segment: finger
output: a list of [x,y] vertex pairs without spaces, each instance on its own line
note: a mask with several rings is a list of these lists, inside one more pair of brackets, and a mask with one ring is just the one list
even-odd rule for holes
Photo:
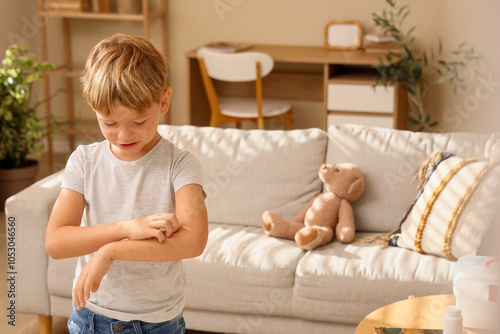
[[76,288],[74,288],[72,292],[73,299],[75,306],[78,309],[76,310],[80,310],[81,309],[79,303],[77,299],[77,295]]
[[92,292],[97,292],[98,289],[100,285],[101,281],[102,280],[99,280],[95,282],[91,285],[90,290]]
[[170,237],[172,235],[173,231],[173,229],[170,223],[166,223],[164,229],[164,234],[166,238]]
[[169,222],[165,219],[160,219],[162,220],[155,220],[150,223],[149,226],[158,229],[164,228],[168,223]]
[[180,225],[178,220],[176,216],[174,214],[169,221],[170,221],[170,226],[171,224],[173,233],[175,233],[178,229]]
[[[161,219],[163,220],[158,220],[152,223],[150,226],[156,228],[163,236],[168,238],[174,231],[169,220],[167,220]],[[162,238],[162,240],[159,239],[160,243],[162,242],[164,238]]]
[[80,280],[80,276],[73,290],[73,294],[75,305],[79,311],[80,310],[81,310],[85,304],[83,302],[82,304],[81,296],[82,294]]
[[165,237],[164,233],[160,230],[155,230],[154,234],[157,234],[155,235],[159,242],[160,243],[162,243],[164,241]]
[[83,303],[90,298],[90,292],[92,283],[87,279],[84,285],[83,298],[84,296]]
[[165,220],[167,219],[166,214],[158,214],[151,216],[153,222],[154,221],[160,221]]

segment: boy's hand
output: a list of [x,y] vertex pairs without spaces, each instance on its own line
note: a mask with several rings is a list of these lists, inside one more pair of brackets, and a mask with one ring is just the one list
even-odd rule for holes
[[94,254],[89,262],[85,266],[80,273],[80,274],[73,290],[73,298],[76,308],[79,310],[83,308],[90,297],[90,292],[96,292],[100,285],[102,279],[109,269],[113,262],[110,256],[105,252],[101,249]]
[[158,214],[145,217],[138,219],[126,221],[123,222],[127,238],[131,240],[139,240],[151,238],[157,238],[160,243],[177,231],[179,227],[179,223],[175,214],[166,213],[164,214]]

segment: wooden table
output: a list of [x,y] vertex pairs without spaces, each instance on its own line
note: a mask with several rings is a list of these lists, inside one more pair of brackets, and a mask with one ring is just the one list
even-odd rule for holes
[[[446,306],[451,305],[455,305],[455,295],[434,295],[431,296],[412,298],[396,302],[380,308],[367,315],[359,324],[356,329],[355,334],[374,334],[374,327],[379,327],[383,326],[387,327],[406,328],[439,329],[443,329],[443,318]],[[489,333],[486,331],[475,331],[467,330],[467,334],[476,334]]]
[[[379,64],[379,58],[385,58],[385,54],[374,54],[366,53],[362,50],[347,51],[343,50],[327,50],[323,47],[307,46],[263,45],[256,44],[246,51],[254,51],[267,53],[274,59],[275,66],[272,72],[263,79],[263,91],[265,97],[293,100],[323,101],[323,124],[317,127],[327,128],[327,114],[332,113],[351,115],[351,112],[328,110],[328,85],[332,83],[346,83],[354,85],[368,85],[371,90],[378,75],[372,65]],[[210,117],[210,111],[202,81],[196,54],[197,48],[186,53],[188,64],[188,108],[190,124],[200,126],[208,126]],[[357,111],[353,115],[360,116],[375,116],[392,118],[393,128],[405,129],[407,122],[407,105],[406,94],[400,84],[395,84],[394,107],[394,112],[389,114],[383,113]],[[255,96],[254,83],[226,83],[214,79],[214,86],[220,96]],[[384,88],[378,91],[383,92]]]

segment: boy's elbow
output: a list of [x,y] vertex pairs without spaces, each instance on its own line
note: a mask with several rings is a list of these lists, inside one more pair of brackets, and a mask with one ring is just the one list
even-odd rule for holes
[[46,238],[45,243],[45,249],[48,254],[51,258],[55,260],[59,260],[64,258],[56,245],[50,240]]
[[51,258],[55,260],[59,260],[60,259],[57,253],[51,246],[51,245],[46,242],[45,245],[45,249],[48,254]]
[[205,233],[201,234],[198,238],[197,247],[195,247],[194,253],[195,253],[194,257],[197,257],[202,255],[206,247],[208,240],[208,231]]
[[208,226],[207,228],[202,230],[195,234],[191,244],[192,245],[189,256],[190,258],[194,258],[202,255],[206,247],[208,240]]

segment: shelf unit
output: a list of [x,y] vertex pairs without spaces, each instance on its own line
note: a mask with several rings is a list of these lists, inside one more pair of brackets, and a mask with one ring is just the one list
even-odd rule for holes
[[[156,10],[150,10],[151,7],[150,0],[136,0],[141,2],[141,13],[137,14],[102,12],[85,12],[54,10],[49,10],[47,4],[48,0],[38,0],[38,9],[41,45],[41,53],[42,61],[49,61],[48,52],[48,40],[46,22],[52,18],[60,18],[62,23],[62,48],[64,55],[64,62],[54,70],[46,72],[43,79],[44,87],[43,93],[45,100],[45,113],[47,117],[47,125],[51,127],[51,121],[48,116],[52,114],[52,108],[50,98],[51,94],[50,77],[61,77],[65,79],[65,88],[67,96],[66,113],[66,118],[64,121],[68,123],[68,128],[59,132],[67,134],[69,145],[71,149],[75,149],[75,137],[80,134],[95,134],[95,131],[89,130],[76,129],[74,125],[76,120],[75,116],[74,99],[74,91],[73,86],[74,80],[80,77],[82,66],[73,63],[73,58],[71,52],[71,40],[70,21],[75,19],[128,21],[141,23],[143,37],[150,40],[151,33],[150,28],[151,20],[156,19],[161,19],[161,31],[162,51],[165,56],[168,56],[168,29],[167,20],[168,0],[160,0],[160,8]],[[47,146],[48,162],[52,165],[54,152],[52,139],[49,136]],[[94,120],[79,119],[78,123],[95,123]],[[168,113],[165,122],[169,122]]]

